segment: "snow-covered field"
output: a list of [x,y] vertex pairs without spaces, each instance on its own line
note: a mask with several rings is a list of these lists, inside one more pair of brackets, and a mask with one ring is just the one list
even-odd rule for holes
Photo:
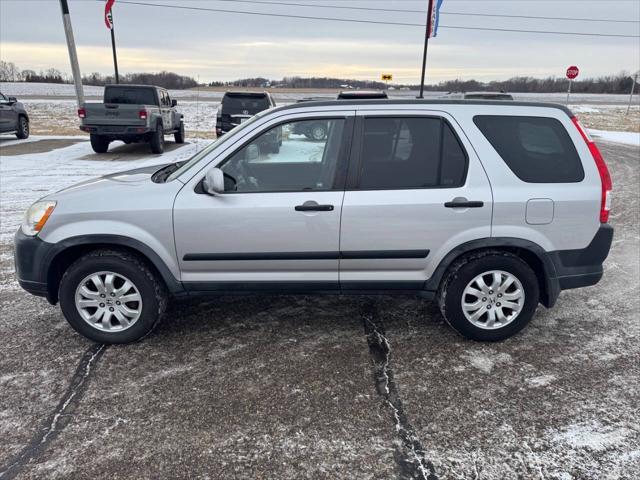
[[[0,82],[0,91],[7,95],[18,96],[47,97],[75,97],[74,85],[67,84],[32,83],[14,82]],[[571,94],[571,105],[590,104],[601,104],[624,105],[628,103],[629,96],[621,94]],[[298,93],[288,91],[281,91],[276,88],[269,91],[286,104],[305,97],[323,97],[332,98],[336,95],[325,91],[311,92],[307,91]],[[188,90],[170,90],[170,94],[175,98],[198,97],[205,100],[220,100],[224,92],[202,89],[190,89]],[[566,93],[513,93],[515,99],[525,101],[540,101],[560,103],[566,103]],[[84,92],[86,97],[101,97],[103,93],[103,87],[91,86],[84,86]],[[416,98],[417,91],[389,90],[389,95],[393,97]],[[424,92],[426,98],[442,96],[445,92]],[[640,95],[635,94],[633,104],[640,105]]]

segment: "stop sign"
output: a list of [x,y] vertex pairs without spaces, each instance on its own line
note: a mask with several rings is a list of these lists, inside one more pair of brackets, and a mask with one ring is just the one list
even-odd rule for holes
[[576,66],[570,66],[569,68],[568,66],[566,73],[566,77],[571,80],[575,79],[578,76],[579,72],[579,68]]

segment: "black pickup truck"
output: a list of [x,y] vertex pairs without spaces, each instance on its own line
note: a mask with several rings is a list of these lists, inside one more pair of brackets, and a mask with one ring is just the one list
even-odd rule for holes
[[96,153],[105,153],[108,149],[109,143],[118,139],[127,143],[141,142],[149,143],[153,153],[162,153],[164,149],[164,135],[173,133],[176,143],[184,143],[184,126],[183,115],[176,110],[177,101],[171,99],[167,90],[161,87],[141,85],[109,85],[105,87],[103,103],[85,103],[77,110],[81,121],[81,130],[89,133],[92,147]]

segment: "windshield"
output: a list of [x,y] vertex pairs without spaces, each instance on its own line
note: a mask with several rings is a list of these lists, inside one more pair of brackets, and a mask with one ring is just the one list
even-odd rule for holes
[[262,117],[269,110],[266,110],[254,116],[233,129],[222,137],[216,140],[188,160],[176,170],[167,178],[167,182],[174,180],[199,163],[202,159],[207,157],[215,150],[222,145],[226,144],[241,132],[254,123],[258,119]]
[[152,88],[110,87],[106,87],[104,93],[104,103],[119,104],[150,105],[155,105],[156,103],[154,89]]

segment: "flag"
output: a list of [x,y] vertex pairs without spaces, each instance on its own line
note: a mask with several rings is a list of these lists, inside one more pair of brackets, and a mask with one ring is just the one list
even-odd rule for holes
[[437,31],[439,23],[439,13],[443,0],[433,0],[430,4],[431,8],[430,17],[431,21],[430,23],[431,27],[428,33],[428,38],[437,37]]
[[112,30],[113,26],[113,25],[111,13],[111,9],[113,5],[115,2],[115,0],[106,0],[104,19],[106,27]]

